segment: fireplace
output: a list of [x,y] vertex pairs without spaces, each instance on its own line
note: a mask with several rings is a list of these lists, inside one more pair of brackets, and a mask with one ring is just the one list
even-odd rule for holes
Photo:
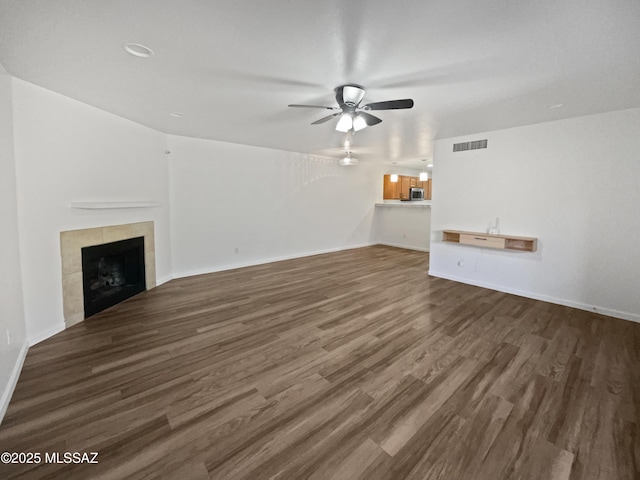
[[[66,328],[72,326],[105,308],[106,300],[114,304],[145,290],[150,290],[156,286],[155,257],[154,222],[149,221],[127,224],[113,225],[60,232],[60,240],[62,275],[63,309]],[[120,245],[127,245],[120,241],[133,240],[138,244],[138,254],[125,254]],[[92,271],[85,280],[83,256],[93,256],[94,265],[87,268]],[[114,244],[114,248],[96,256],[91,248]],[[98,295],[97,299],[85,300],[85,291]],[[134,260],[139,267],[140,275],[132,274]],[[99,267],[104,267],[100,276]]]
[[138,237],[94,246],[82,248],[83,292],[85,319],[145,290],[144,237]]

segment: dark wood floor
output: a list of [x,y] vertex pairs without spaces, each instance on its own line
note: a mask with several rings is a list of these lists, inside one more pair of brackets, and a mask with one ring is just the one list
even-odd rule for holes
[[31,348],[0,432],[0,451],[61,452],[98,452],[98,464],[0,465],[0,478],[45,478],[298,479],[325,479],[622,480],[639,478],[640,325],[427,276],[428,254],[386,247],[371,247],[171,281],[73,327]]

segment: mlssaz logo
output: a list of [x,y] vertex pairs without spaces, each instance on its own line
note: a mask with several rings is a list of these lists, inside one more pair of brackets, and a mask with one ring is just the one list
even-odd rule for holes
[[70,464],[78,464],[82,463],[93,464],[97,464],[98,462],[97,458],[99,453],[95,452],[50,452],[52,453],[47,452],[45,455],[45,463]]

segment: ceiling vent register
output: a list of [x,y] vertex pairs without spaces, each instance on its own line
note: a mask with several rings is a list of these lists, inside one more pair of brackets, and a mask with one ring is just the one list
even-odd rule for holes
[[482,139],[484,140],[479,140],[461,143],[453,144],[453,152],[457,152],[487,148],[487,143],[488,143],[487,139]]

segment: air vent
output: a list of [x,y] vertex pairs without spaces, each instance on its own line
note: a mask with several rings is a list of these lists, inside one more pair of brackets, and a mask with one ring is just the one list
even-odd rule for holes
[[481,149],[487,148],[487,139],[479,140],[461,143],[453,144],[453,152],[457,152],[470,150]]

